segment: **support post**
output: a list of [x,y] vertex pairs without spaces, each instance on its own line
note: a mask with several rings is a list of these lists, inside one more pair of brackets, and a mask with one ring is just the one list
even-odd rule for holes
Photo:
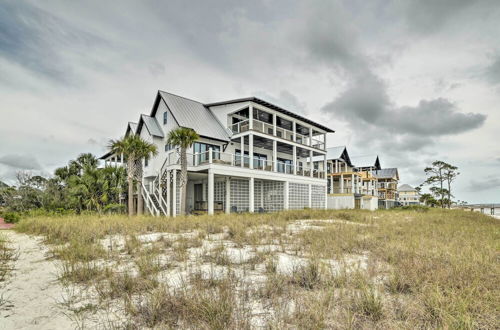
[[251,132],[249,135],[249,168],[252,169],[254,168],[253,153],[253,135]]
[[173,181],[172,188],[173,186],[172,193],[172,217],[176,217],[177,209],[177,169],[176,171],[174,168],[172,177]]
[[310,177],[313,177],[314,164],[313,163],[313,151],[311,150],[309,151],[310,165]]
[[292,129],[293,133],[292,137],[294,142],[296,142],[297,141],[296,136],[296,123],[294,120],[292,123]]
[[277,141],[275,140],[273,140],[273,171],[276,172],[278,171],[277,154]]
[[293,160],[293,174],[296,175],[297,173],[297,158],[296,147],[294,144],[293,149],[293,156],[292,154]]
[[241,156],[240,165],[243,169],[244,165],[244,154],[245,150],[244,141],[244,136],[243,136],[239,139],[241,139],[240,145],[241,153],[240,152]]
[[208,153],[209,151],[209,164],[212,164],[213,160],[213,154],[212,149],[210,146]]
[[167,189],[166,194],[167,212],[167,216],[171,216],[170,209],[171,201],[170,203],[171,191],[171,180],[170,182],[171,176],[171,172],[169,171],[167,171]]
[[342,173],[340,176],[340,193],[343,194],[344,192],[344,177]]
[[213,169],[209,169],[208,172],[208,199],[207,197],[208,203],[208,214],[213,216],[214,212],[214,174]]
[[313,146],[313,130],[311,126],[309,129],[309,146]]
[[354,178],[354,174],[351,174],[351,193],[353,193],[354,195],[355,191],[355,187]]
[[273,136],[276,136],[276,128],[277,122],[276,113],[273,113]]
[[225,184],[226,188],[225,191],[226,195],[225,207],[225,213],[228,214],[230,213],[231,205],[230,197],[231,195],[231,182],[229,177],[227,177],[226,180]]
[[251,103],[249,106],[249,129],[252,130],[253,128],[253,106]]
[[249,212],[252,213],[254,212],[254,178],[252,177],[250,177],[249,184]]

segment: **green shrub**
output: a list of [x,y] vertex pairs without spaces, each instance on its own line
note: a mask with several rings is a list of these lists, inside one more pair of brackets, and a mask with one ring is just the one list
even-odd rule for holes
[[104,213],[109,214],[120,214],[125,213],[126,209],[126,206],[122,204],[110,204],[104,207]]
[[5,222],[8,223],[15,223],[19,222],[20,219],[20,215],[18,213],[14,212],[6,212],[1,216],[3,217]]

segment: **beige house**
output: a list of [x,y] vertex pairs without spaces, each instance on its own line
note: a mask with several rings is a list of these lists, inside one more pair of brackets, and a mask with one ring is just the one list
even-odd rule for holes
[[407,184],[402,184],[398,189],[398,199],[399,203],[403,206],[418,205],[420,205],[420,195],[418,191],[414,188]]

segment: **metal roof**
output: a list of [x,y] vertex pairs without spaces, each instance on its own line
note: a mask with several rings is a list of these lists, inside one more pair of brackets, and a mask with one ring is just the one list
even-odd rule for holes
[[236,103],[243,102],[253,102],[264,106],[292,117],[309,124],[317,127],[329,133],[334,133],[335,131],[327,127],[317,123],[307,118],[301,116],[295,113],[289,111],[278,106],[258,98],[254,97],[246,97],[248,98],[243,98],[231,100],[220,102],[205,104],[206,107]]
[[134,135],[137,132],[138,124],[133,122],[129,122],[127,126],[126,132],[125,135],[126,137],[131,131]]
[[404,184],[398,187],[398,191],[403,192],[416,192],[417,190],[409,185],[408,184]]
[[211,111],[202,103],[179,96],[169,93],[163,91],[159,91],[159,94],[164,101],[179,125],[179,126],[193,129],[201,136],[218,139],[218,140],[229,141],[230,137],[229,132],[219,122]]
[[155,117],[148,116],[143,114],[141,114],[141,115],[136,133],[140,133],[141,128],[143,123],[145,124],[149,132],[152,136],[160,137],[163,138],[164,136],[163,130],[160,127],[160,126]]
[[377,170],[373,171],[373,175],[377,178],[397,178],[399,181],[399,176],[397,168],[387,168],[385,169]]
[[351,160],[355,167],[360,168],[370,167],[374,167],[378,169],[380,169],[380,165],[379,160],[377,155],[367,155],[365,156],[353,156],[352,155]]

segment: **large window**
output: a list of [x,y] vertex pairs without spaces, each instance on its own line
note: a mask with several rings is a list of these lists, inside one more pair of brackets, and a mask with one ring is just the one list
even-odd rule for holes
[[168,111],[165,111],[163,114],[163,123],[164,125],[167,124],[168,120]]
[[196,162],[199,163],[208,162],[209,158],[208,152],[210,148],[211,150],[212,148],[212,158],[215,159],[220,159],[220,146],[216,145],[208,144],[207,143],[195,142],[193,146],[194,153],[196,158]]
[[[267,160],[267,155],[263,154],[255,153],[253,153],[253,167],[256,168],[263,168],[266,166]],[[235,165],[240,167],[241,163],[241,150],[237,149],[235,151]],[[244,166],[248,167],[249,165],[249,152],[245,150],[244,155],[245,156],[243,160],[244,164]]]
[[278,163],[277,164],[277,171],[281,173],[287,173],[289,174],[293,172],[293,162],[291,159],[287,159],[277,158]]

